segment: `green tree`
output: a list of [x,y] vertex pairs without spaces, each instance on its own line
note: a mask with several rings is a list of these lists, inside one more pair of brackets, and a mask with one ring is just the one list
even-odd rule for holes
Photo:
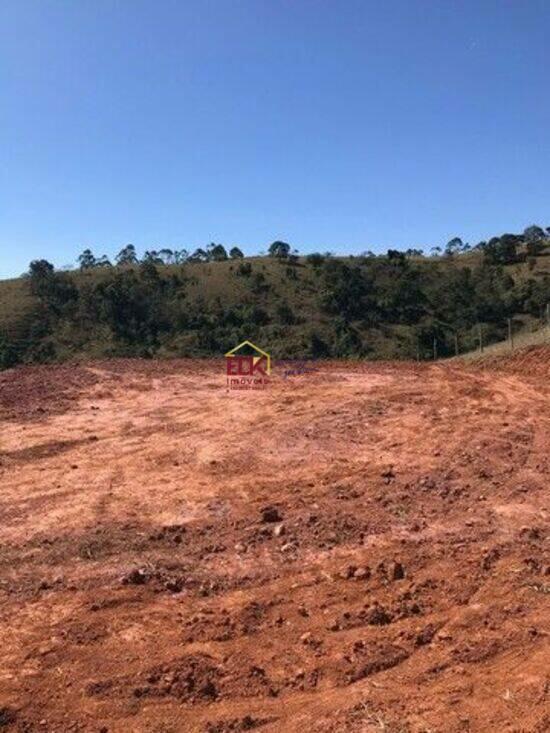
[[41,301],[43,308],[43,313],[49,322],[58,318],[72,305],[78,300],[78,291],[70,276],[64,273],[55,272],[53,265],[45,260],[35,260],[30,263],[29,270],[29,280],[31,293]]
[[522,240],[520,236],[512,234],[504,234],[499,237],[494,237],[487,242],[483,248],[484,257],[487,263],[497,265],[501,265],[512,264],[517,261],[517,249]]
[[229,253],[229,256],[233,259],[241,259],[244,257],[243,253],[238,247],[234,246],[235,247],[232,247]]
[[268,250],[269,256],[282,259],[288,258],[291,250],[291,246],[289,244],[282,241],[275,241],[269,246]]
[[398,250],[392,249],[388,249],[387,256],[388,260],[393,261],[404,263],[405,261],[405,253]]
[[145,263],[158,264],[163,264],[163,261],[158,251],[156,250],[146,250],[141,261]]
[[239,264],[237,271],[237,275],[244,277],[248,277],[251,275],[252,271],[252,267],[251,263],[247,262],[244,262]]
[[454,237],[446,244],[444,252],[445,252],[445,255],[451,257],[463,251],[464,251],[465,245],[460,237]]
[[117,265],[122,266],[132,265],[137,264],[138,260],[135,247],[133,244],[129,244],[122,248],[115,258]]
[[187,249],[183,248],[179,250],[175,250],[174,257],[176,264],[181,264],[185,262],[189,257],[189,253],[188,253]]
[[158,253],[161,260],[163,264],[169,265],[175,263],[175,255],[173,250],[169,248],[162,248]]
[[198,248],[189,256],[188,260],[191,262],[206,262],[209,260],[209,256],[207,252],[202,248]]
[[524,229],[523,236],[527,243],[528,242],[538,241],[546,239],[546,235],[544,230],[540,226],[532,225]]
[[276,311],[277,317],[280,322],[285,325],[293,325],[296,321],[294,314],[291,308],[287,302],[283,301],[277,305]]
[[306,256],[306,262],[316,269],[322,266],[325,260],[325,258],[322,254],[317,252],[318,253],[312,253]]
[[210,260],[217,261],[223,261],[228,259],[227,251],[223,245],[219,244],[211,243],[207,249],[208,256]]
[[90,249],[86,249],[79,255],[78,260],[79,266],[81,270],[90,269],[96,267],[97,261],[95,257]]
[[0,369],[6,369],[16,365],[19,361],[19,357],[14,343],[11,342],[5,334],[0,333]]
[[535,258],[543,252],[545,248],[545,240],[536,239],[534,240],[527,240],[526,245],[526,253],[529,258]]
[[330,356],[330,347],[326,342],[317,332],[313,331],[310,335],[309,354],[312,358],[324,358]]

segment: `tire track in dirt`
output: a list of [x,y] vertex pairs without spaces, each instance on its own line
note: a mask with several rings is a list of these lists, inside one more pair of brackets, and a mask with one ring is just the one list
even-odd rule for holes
[[[550,401],[545,381],[537,376],[443,365],[323,364],[318,372],[291,380],[276,379],[263,393],[227,393],[221,364],[118,361],[93,366],[93,379],[63,411],[41,413],[40,422],[12,416],[2,427],[8,457],[0,466],[0,516],[7,518],[0,532],[0,720],[8,730],[138,732],[263,730],[267,732],[396,730],[415,732],[544,730],[548,717],[549,617],[548,498]],[[25,371],[24,388],[33,376]]]

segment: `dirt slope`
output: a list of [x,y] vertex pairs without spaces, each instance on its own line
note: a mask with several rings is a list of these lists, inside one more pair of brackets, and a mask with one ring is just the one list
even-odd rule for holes
[[20,370],[0,374],[0,730],[34,732],[173,733],[259,730],[263,733],[399,731],[432,733],[550,731],[550,559],[548,550],[550,449],[550,397],[547,350],[505,367],[322,364],[317,372],[283,379],[279,373],[264,392],[226,392],[222,362],[119,362]]

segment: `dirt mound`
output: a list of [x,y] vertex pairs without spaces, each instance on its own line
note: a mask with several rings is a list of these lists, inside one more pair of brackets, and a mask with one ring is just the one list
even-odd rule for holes
[[55,367],[47,366],[24,366],[0,372],[0,419],[39,419],[45,415],[59,414],[68,409],[73,401],[85,390],[97,383],[98,377],[90,369],[76,365],[60,365]]
[[520,375],[526,378],[536,377],[534,378],[550,377],[550,346],[530,346],[532,347],[523,348],[506,355],[496,355],[483,358],[480,363],[485,367]]
[[84,365],[14,370],[1,376],[5,391],[0,486],[0,730],[30,733],[224,733],[257,730],[267,733],[364,733],[368,731],[463,733],[548,730],[550,697],[549,529],[550,407],[544,351],[534,350],[485,368],[437,365],[318,363],[315,371],[283,376],[276,371],[265,391],[227,392],[223,362],[180,360],[169,362],[117,360]]

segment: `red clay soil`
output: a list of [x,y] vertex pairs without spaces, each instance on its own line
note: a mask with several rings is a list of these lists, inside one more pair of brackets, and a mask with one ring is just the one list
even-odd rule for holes
[[17,370],[0,374],[0,731],[63,733],[221,733],[256,730],[266,733],[366,733],[538,732],[550,731],[550,560],[548,551],[550,450],[549,352],[539,349],[502,368],[454,365],[322,364],[316,372],[283,379],[279,369],[265,391],[226,391],[223,362],[116,362]]

